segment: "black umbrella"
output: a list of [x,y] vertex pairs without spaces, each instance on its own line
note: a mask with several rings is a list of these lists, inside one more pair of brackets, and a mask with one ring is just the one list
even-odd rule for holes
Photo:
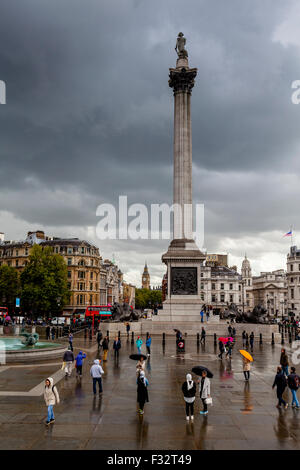
[[213,378],[213,373],[207,368],[203,366],[197,366],[192,368],[192,373],[193,371],[196,375],[201,376],[203,371],[206,371],[207,373],[207,377],[209,378]]
[[133,354],[129,356],[130,359],[135,360],[140,360],[142,357],[144,360],[148,359],[146,358],[148,357],[143,354]]

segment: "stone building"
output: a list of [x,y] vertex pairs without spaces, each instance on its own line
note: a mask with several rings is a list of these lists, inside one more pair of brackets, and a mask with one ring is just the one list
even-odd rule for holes
[[267,311],[269,316],[276,317],[286,314],[287,306],[287,285],[285,270],[281,269],[270,272],[261,272],[259,276],[252,277],[252,293],[254,306],[262,305]]
[[114,302],[122,302],[123,294],[122,289],[123,274],[119,269],[117,265],[116,265],[111,261],[105,258],[103,265],[104,270],[105,268],[106,274],[106,285],[107,299],[107,303],[113,305]]
[[250,263],[250,262],[245,255],[245,258],[242,263],[241,273],[243,282],[243,289],[242,310],[246,312],[252,311],[254,307],[254,300],[252,286],[252,271]]
[[297,246],[293,246],[290,248],[290,252],[287,256],[287,292],[288,290],[287,299],[287,307],[288,311],[293,311],[296,315],[300,315],[300,249],[297,248]]
[[123,302],[124,302],[135,308],[135,286],[132,285],[123,281]]
[[226,254],[207,254],[206,252],[206,266],[213,266],[211,267],[219,266],[223,266],[228,267],[228,255]]
[[145,263],[144,272],[143,270],[142,279],[142,288],[149,289],[150,289],[150,275],[148,270],[147,263]]

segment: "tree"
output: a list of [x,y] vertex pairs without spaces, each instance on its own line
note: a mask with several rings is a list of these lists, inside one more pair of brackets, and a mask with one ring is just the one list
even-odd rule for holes
[[21,299],[21,304],[23,311],[30,312],[36,317],[40,315],[56,315],[60,313],[65,305],[69,302],[70,296],[70,291],[68,287],[67,276],[67,267],[63,257],[58,254],[54,254],[51,247],[42,247],[36,244],[31,250],[28,263],[21,274],[21,286],[22,290]]
[[162,292],[159,290],[153,290],[142,288],[141,289],[137,288],[135,294],[135,302],[136,308],[142,309],[147,308],[151,308],[162,303]]
[[19,275],[17,271],[14,267],[4,265],[0,267],[0,304],[4,304],[1,306],[7,306],[10,314],[14,311],[15,305],[16,297],[18,297],[20,293],[20,282]]

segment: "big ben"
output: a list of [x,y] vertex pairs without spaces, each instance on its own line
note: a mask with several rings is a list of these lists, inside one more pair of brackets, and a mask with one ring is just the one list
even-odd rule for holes
[[148,271],[147,263],[145,263],[144,271],[142,275],[142,288],[149,289],[150,289],[150,275]]

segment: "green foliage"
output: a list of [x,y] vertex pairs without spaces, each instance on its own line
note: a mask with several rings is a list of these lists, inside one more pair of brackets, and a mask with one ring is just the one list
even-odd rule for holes
[[147,308],[151,308],[162,303],[162,292],[158,290],[153,290],[142,288],[141,289],[137,288],[136,287],[135,298],[135,302],[136,308],[142,309]]
[[13,267],[4,265],[0,267],[0,302],[1,306],[7,306],[10,314],[14,310],[16,298],[20,295],[20,281],[19,276],[17,270]]
[[63,257],[58,254],[54,254],[51,247],[47,247],[43,248],[39,245],[34,245],[30,253],[29,262],[26,266],[21,274],[21,286],[22,290],[21,299],[21,306],[23,311],[30,312],[35,316],[44,315],[50,316],[51,314],[54,316],[60,313],[65,305],[69,302],[70,294],[67,279],[67,267]]

